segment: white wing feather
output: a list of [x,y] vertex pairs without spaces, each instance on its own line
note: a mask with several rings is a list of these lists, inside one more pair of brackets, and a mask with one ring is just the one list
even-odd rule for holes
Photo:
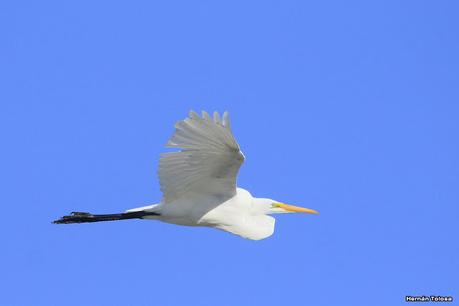
[[165,203],[173,201],[190,193],[195,193],[203,195],[211,195],[223,198],[230,198],[236,194],[236,178],[240,167],[244,161],[244,157],[230,129],[229,117],[227,111],[223,115],[223,120],[221,120],[219,114],[215,111],[212,119],[206,112],[202,112],[202,118],[196,113],[191,111],[188,118],[175,124],[176,130],[165,147],[178,148],[180,152],[163,153],[160,158],[158,174]]

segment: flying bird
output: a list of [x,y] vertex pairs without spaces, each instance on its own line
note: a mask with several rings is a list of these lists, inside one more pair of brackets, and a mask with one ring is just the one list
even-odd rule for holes
[[123,213],[111,214],[92,214],[84,212],[74,212],[55,221],[56,224],[62,224],[137,219],[157,220],[169,223],[188,226],[204,226],[223,230],[253,240],[260,240],[270,236],[274,233],[275,219],[269,215],[281,213],[299,213],[318,214],[315,210],[286,204],[267,198],[257,198],[252,196],[249,191],[237,187],[236,182],[238,172],[245,158],[231,130],[228,111],[221,118],[218,112],[214,112],[212,118],[208,113],[203,111],[201,117],[195,112],[191,111],[188,118],[176,123],[175,131],[165,146],[179,151],[160,154],[158,174],[163,197],[160,203],[127,210]]

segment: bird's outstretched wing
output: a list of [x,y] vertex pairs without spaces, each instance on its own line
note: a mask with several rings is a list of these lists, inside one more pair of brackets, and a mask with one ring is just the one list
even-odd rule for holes
[[166,203],[177,199],[191,193],[217,196],[223,198],[231,198],[236,192],[236,178],[240,167],[244,161],[244,157],[231,131],[228,113],[224,112],[222,120],[218,113],[214,112],[212,119],[207,112],[202,112],[202,117],[192,111],[185,120],[177,122],[175,126],[176,130],[166,145],[166,147],[181,149],[179,152],[163,153],[160,159],[158,172],[163,199]]

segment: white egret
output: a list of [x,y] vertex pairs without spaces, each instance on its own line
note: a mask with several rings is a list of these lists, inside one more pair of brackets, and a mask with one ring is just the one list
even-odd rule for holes
[[267,198],[255,198],[248,191],[236,186],[236,180],[239,169],[245,159],[231,131],[228,113],[224,112],[222,119],[216,111],[211,119],[208,113],[202,111],[202,117],[191,110],[188,118],[176,123],[175,131],[166,146],[180,151],[161,154],[158,173],[163,198],[160,203],[127,210],[123,213],[95,215],[90,213],[74,212],[53,222],[60,224],[106,221],[129,219],[148,219],[189,226],[203,226],[212,227],[254,240],[264,239],[272,235],[274,231],[275,221],[271,214],[291,212],[317,214],[315,210],[286,204]]

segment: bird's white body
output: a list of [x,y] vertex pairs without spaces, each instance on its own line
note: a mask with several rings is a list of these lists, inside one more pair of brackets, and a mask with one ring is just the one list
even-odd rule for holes
[[144,218],[146,219],[159,220],[164,222],[189,226],[201,226],[212,227],[232,233],[248,239],[257,240],[266,238],[273,234],[274,230],[275,222],[274,218],[264,213],[265,207],[261,204],[246,190],[241,188],[237,188],[236,195],[229,199],[224,201],[220,198],[216,196],[205,196],[198,194],[191,195],[186,199],[181,198],[169,203],[162,203],[128,210],[127,212],[142,211],[159,212],[161,216],[150,216]]

